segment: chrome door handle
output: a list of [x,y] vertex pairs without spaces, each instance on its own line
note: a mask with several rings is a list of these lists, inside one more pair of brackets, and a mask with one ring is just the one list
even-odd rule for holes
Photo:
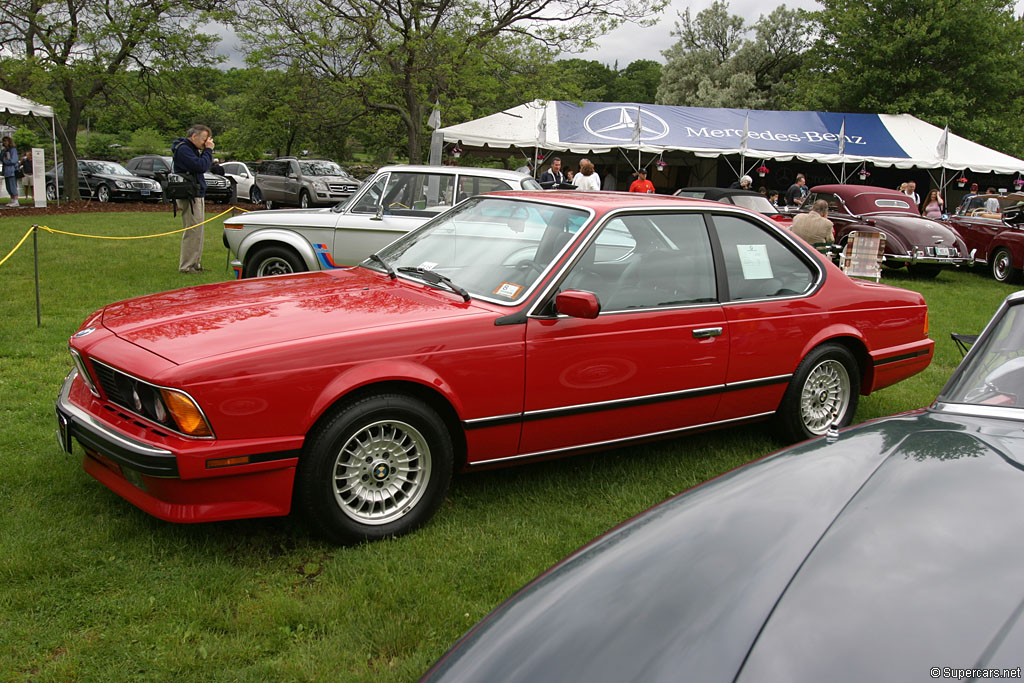
[[713,327],[711,328],[706,328],[694,329],[692,332],[693,337],[699,339],[720,336],[723,331],[721,327]]

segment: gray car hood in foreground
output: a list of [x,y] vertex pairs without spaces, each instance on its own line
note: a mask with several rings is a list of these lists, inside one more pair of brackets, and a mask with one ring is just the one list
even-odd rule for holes
[[534,581],[476,626],[426,675],[425,680],[494,681],[831,681],[931,680],[930,668],[1017,667],[1024,663],[1024,625],[1021,618],[1024,590],[1024,470],[1005,453],[1022,450],[1020,424],[923,412],[878,421],[845,432],[835,444],[820,439],[793,447],[670,500],[600,538]]

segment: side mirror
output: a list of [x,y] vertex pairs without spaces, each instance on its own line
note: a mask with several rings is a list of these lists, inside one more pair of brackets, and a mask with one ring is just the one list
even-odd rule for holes
[[575,318],[592,319],[597,318],[600,311],[600,304],[596,295],[591,292],[576,290],[568,290],[558,294],[555,300],[556,312]]
[[372,220],[376,220],[379,221],[383,220],[384,210],[383,204],[378,204],[375,216]]

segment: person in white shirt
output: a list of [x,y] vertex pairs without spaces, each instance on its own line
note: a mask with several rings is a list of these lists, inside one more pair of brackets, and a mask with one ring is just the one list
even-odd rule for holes
[[588,191],[599,191],[601,187],[599,175],[595,171],[594,166],[589,159],[583,158],[580,162],[580,171],[574,177],[572,182],[579,190]]

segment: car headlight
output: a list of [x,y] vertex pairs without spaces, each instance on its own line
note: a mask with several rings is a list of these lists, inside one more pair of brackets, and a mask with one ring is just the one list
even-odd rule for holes
[[323,181],[314,181],[313,185],[315,190],[318,192],[323,193],[327,193],[327,184]]
[[128,184],[124,181],[119,180],[115,181],[116,188],[117,187],[123,189],[128,187]]

